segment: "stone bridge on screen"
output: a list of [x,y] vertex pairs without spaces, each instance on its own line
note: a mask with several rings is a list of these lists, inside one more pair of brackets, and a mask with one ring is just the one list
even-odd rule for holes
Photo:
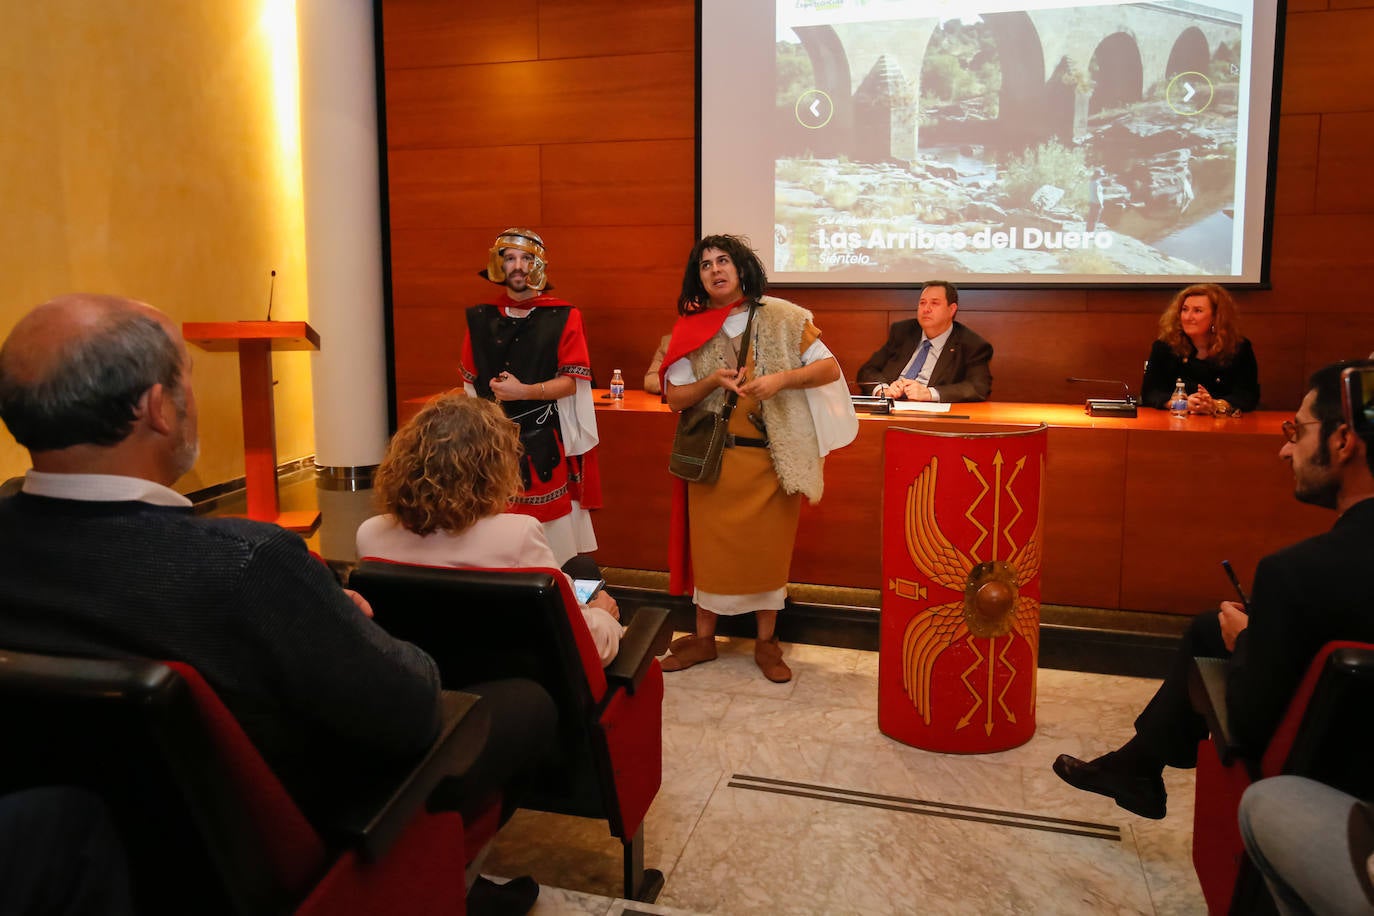
[[[982,14],[981,20],[993,38],[1002,75],[995,134],[1007,145],[1031,144],[1055,137],[1070,142],[1085,136],[1089,113],[1164,97],[1173,79],[1184,73],[1208,74],[1220,48],[1238,46],[1241,36],[1240,15],[1181,0],[1166,2],[1072,7]],[[823,91],[831,106],[826,131],[808,131],[795,135],[816,155],[844,154],[863,161],[912,160],[918,151],[920,80],[931,39],[942,20],[934,18],[801,27],[794,30],[811,61],[816,89]]]

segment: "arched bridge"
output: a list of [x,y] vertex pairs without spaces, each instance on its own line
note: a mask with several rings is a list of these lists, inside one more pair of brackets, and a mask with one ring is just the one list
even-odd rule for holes
[[[1173,76],[1189,71],[1208,72],[1220,46],[1240,42],[1240,16],[1181,0],[1162,2],[988,13],[982,17],[994,40],[1001,69],[998,133],[1009,141],[1033,143],[1056,136],[1068,141],[1084,135],[1089,112],[1145,100],[1150,93],[1162,94]],[[942,20],[928,19],[798,27],[794,30],[811,60],[816,85],[832,99],[831,132],[806,132],[805,145],[818,155],[841,153],[863,159],[914,159],[918,148],[917,111],[921,75],[930,40]],[[894,93],[891,89],[905,82],[906,92]]]

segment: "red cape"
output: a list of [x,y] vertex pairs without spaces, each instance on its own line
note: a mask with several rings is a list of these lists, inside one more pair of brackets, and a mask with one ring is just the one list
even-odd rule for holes
[[742,300],[725,307],[712,309],[680,316],[673,327],[669,345],[659,369],[660,390],[666,390],[666,371],[672,364],[700,347],[718,332],[734,307],[746,300]]

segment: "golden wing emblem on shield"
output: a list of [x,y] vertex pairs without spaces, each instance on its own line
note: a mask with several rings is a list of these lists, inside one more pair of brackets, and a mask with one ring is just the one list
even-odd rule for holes
[[[939,459],[934,456],[908,488],[904,530],[906,545],[913,564],[927,577],[953,591],[962,591],[970,561],[941,531],[934,511]],[[934,606],[918,614],[908,623],[903,640],[903,687],[926,723],[930,722],[930,679],[935,662],[948,647],[967,633],[963,618],[963,601]]]
[[[958,723],[962,728],[985,703],[989,707],[987,728],[991,729],[993,664],[1002,663],[1016,672],[1006,655],[1009,641],[997,658],[996,639],[1014,632],[1028,642],[1033,659],[1038,648],[1038,601],[1020,594],[1020,589],[1038,575],[1041,557],[1041,524],[1038,516],[1035,530],[1025,543],[1013,547],[1011,560],[974,563],[941,531],[935,511],[939,458],[934,456],[909,487],[904,528],[907,550],[914,564],[926,577],[950,590],[964,593],[964,600],[936,605],[919,612],[908,622],[903,639],[903,688],[928,726],[931,720],[931,676],[938,658],[954,643],[966,640],[976,660],[960,678],[976,703]],[[985,661],[988,665],[987,696],[970,682],[968,676]],[[925,592],[913,583],[900,583],[908,586],[906,597],[923,597]],[[1003,701],[1006,689],[995,699],[1012,722],[1016,718]],[[1001,498],[1000,459],[999,453],[996,500]],[[974,642],[975,638],[990,640],[985,653]],[[1022,514],[1015,494],[1010,495],[1018,510],[1006,529]],[[1007,494],[1022,466],[1019,461],[1007,486]],[[1007,531],[993,531],[994,546]]]

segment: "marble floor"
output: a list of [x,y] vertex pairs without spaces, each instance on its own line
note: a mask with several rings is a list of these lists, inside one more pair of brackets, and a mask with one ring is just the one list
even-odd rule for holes
[[[1054,776],[1049,765],[1059,752],[1091,757],[1117,746],[1131,735],[1131,723],[1158,683],[1151,680],[1051,670],[1040,671],[1036,735],[1020,748],[982,756],[944,755],[911,748],[881,735],[876,722],[877,653],[803,645],[785,647],[795,678],[782,686],[765,681],[754,665],[750,640],[720,640],[720,660],[667,676],[663,732],[664,782],[647,819],[645,864],[663,870],[667,882],[655,906],[619,900],[620,847],[601,822],[522,811],[500,833],[483,870],[495,875],[532,874],[543,886],[536,915],[638,913],[775,914],[1205,913],[1190,861],[1193,772],[1168,769],[1169,817],[1153,822],[1124,812],[1107,799],[1070,789]],[[1038,822],[1017,815],[1087,822],[1079,834],[1032,828]],[[874,808],[859,792],[896,797]],[[973,813],[932,803],[985,809]]]

